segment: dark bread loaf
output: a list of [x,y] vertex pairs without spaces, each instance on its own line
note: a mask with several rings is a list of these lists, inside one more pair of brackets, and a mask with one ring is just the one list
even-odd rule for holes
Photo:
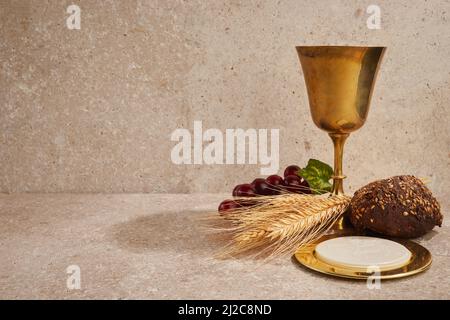
[[421,236],[433,229],[435,225],[441,226],[443,217],[440,211],[440,205],[422,181],[413,176],[396,176],[388,179],[379,180],[371,183],[356,191],[350,205],[349,217],[352,224],[359,230],[367,229],[388,236],[404,238],[413,238]]

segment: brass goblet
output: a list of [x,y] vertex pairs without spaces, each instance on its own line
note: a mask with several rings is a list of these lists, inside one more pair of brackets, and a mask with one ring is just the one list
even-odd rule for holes
[[368,113],[370,101],[379,65],[386,48],[382,47],[329,46],[296,46],[304,74],[309,100],[311,114],[315,125],[329,133],[334,145],[334,168],[332,194],[343,194],[343,181],[345,177],[342,171],[343,149],[345,141],[350,133],[360,128],[364,123]]

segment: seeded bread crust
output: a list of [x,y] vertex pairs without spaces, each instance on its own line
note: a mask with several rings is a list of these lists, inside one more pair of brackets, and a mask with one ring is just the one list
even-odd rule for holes
[[350,205],[349,219],[356,229],[361,230],[367,229],[380,234],[393,237],[406,238],[413,238],[421,236],[433,229],[435,225],[441,226],[443,217],[440,211],[440,205],[420,179],[413,176],[404,175],[376,181],[371,183],[356,191]]

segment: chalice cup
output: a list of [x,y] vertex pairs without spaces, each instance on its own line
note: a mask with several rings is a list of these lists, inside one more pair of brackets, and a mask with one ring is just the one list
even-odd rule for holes
[[304,75],[312,118],[316,126],[328,132],[334,144],[334,165],[333,184],[331,193],[334,195],[343,194],[343,180],[346,176],[342,172],[343,149],[346,139],[350,133],[360,128],[366,120],[378,68],[386,48],[381,47],[331,46],[297,46],[297,50]]

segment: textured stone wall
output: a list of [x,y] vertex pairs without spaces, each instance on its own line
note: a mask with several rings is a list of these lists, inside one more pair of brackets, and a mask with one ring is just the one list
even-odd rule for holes
[[[158,1],[132,0],[112,1],[0,0],[0,192],[166,192],[177,193],[230,191],[236,183],[250,181],[259,174],[260,165],[174,165],[169,156],[175,143],[169,139],[176,128],[192,129],[194,120],[203,121],[203,128],[280,128],[280,167],[295,163],[304,165],[310,157],[332,162],[332,147],[327,135],[315,127],[310,118],[304,81],[295,49],[295,45],[378,45],[388,47],[378,78],[368,119],[364,127],[350,136],[347,142],[345,157],[346,189],[351,191],[374,179],[405,173],[429,178],[431,188],[443,202],[449,195],[449,185],[450,25],[450,2],[446,1]],[[381,30],[368,30],[366,9],[373,2],[381,7]],[[66,7],[73,3],[81,7],[81,30],[68,30]]]

